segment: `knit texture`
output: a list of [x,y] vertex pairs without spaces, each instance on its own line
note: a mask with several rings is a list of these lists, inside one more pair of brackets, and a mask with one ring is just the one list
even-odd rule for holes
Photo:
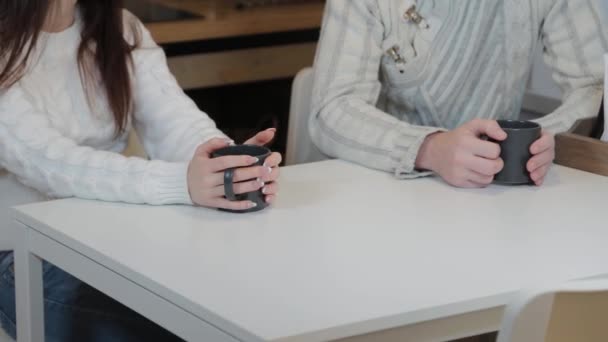
[[[76,196],[82,198],[133,203],[162,204],[191,204],[187,183],[187,166],[197,146],[213,137],[224,137],[212,120],[185,95],[168,69],[164,53],[154,42],[149,33],[140,22],[129,13],[125,12],[126,31],[134,24],[142,33],[142,43],[133,53],[134,66],[132,73],[134,108],[129,127],[134,126],[151,160],[124,157],[120,153],[126,147],[128,131],[116,139],[114,122],[102,87],[89,85],[89,100],[79,73],[76,51],[80,42],[81,18],[65,31],[54,34],[43,33],[26,75],[18,83],[0,93],[0,167],[15,175],[20,182],[51,198]],[[128,32],[126,39],[132,39],[134,32]]]

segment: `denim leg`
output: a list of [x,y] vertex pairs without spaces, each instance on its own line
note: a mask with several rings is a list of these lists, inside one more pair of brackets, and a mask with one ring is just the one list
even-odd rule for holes
[[[48,342],[63,342],[80,341],[100,342],[111,341],[121,342],[144,341],[182,341],[180,339],[128,308],[49,263],[44,261],[43,268],[45,311],[45,334]],[[15,337],[15,311],[14,276],[12,255],[0,255],[0,321],[9,335]]]
[[15,309],[15,299],[14,284],[13,286],[14,280],[10,278],[12,273],[10,269],[13,265],[13,261],[12,252],[0,252],[0,325],[5,332],[14,339],[16,338],[16,333],[15,318],[16,314]]

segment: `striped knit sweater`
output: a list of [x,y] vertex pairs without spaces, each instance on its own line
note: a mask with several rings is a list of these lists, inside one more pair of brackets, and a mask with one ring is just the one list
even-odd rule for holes
[[[512,119],[519,116],[524,93],[536,49],[543,49],[545,61],[552,67],[555,79],[563,91],[563,105],[554,112],[538,120],[546,130],[556,133],[569,129],[576,120],[597,115],[603,92],[603,56],[608,50],[608,16],[601,0],[417,0],[418,10],[431,26],[426,29],[404,19],[403,14],[414,0],[328,0],[319,47],[315,61],[315,81],[310,129],[312,140],[327,155],[352,161],[369,167],[392,172],[402,178],[419,176],[415,169],[415,162],[419,148],[427,135],[434,132],[453,129],[475,118]],[[393,46],[398,46],[402,61],[386,52]]]

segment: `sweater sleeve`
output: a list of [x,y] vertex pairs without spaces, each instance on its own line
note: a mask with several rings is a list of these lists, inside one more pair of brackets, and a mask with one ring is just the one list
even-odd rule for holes
[[102,151],[79,145],[71,139],[67,138],[51,125],[47,116],[32,105],[23,90],[18,83],[0,93],[0,167],[16,175],[21,182],[51,197],[70,197],[75,196],[80,198],[133,203],[164,204],[191,204],[186,182],[187,164],[158,161],[148,161],[136,158],[128,158],[116,153]]
[[383,54],[382,45],[384,30],[377,2],[373,0],[328,0],[324,20],[321,37],[314,64],[315,70],[311,119],[309,127],[313,142],[327,155],[355,162],[369,167],[394,173],[399,178],[410,178],[426,174],[415,171],[415,161],[419,150],[426,136],[441,129],[433,127],[414,126],[398,119],[376,108],[381,88],[379,76],[380,65]]
[[538,120],[541,125],[550,132],[557,133],[568,131],[577,120],[592,117],[598,114],[603,93],[603,78],[604,72],[603,55],[608,53],[608,22],[601,18],[603,11],[601,0],[559,0],[550,2],[551,6],[545,19],[542,29],[542,42],[544,46],[544,58],[546,63],[553,68],[553,76],[563,91],[563,104],[554,112]]
[[[169,70],[164,52],[153,40],[150,34],[139,20],[133,18],[138,26],[142,36],[140,46],[133,52],[134,70],[134,126],[146,151],[151,158],[172,161],[189,161],[192,157],[196,148],[201,144],[214,137],[226,138],[223,133],[217,129],[212,119],[198,108],[194,102],[185,94]],[[203,70],[192,70],[192,72],[206,72]]]

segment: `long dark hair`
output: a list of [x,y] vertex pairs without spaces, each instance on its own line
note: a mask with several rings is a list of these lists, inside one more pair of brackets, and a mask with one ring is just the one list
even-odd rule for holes
[[[123,0],[79,0],[77,5],[82,19],[81,43],[78,50],[78,56],[81,78],[86,81],[93,79],[93,73],[97,73],[105,91],[110,108],[113,114],[117,134],[125,130],[132,105],[132,94],[130,68],[132,63],[131,52],[138,43],[136,28],[132,27],[134,42],[131,44],[125,40],[123,20]],[[44,24],[52,8],[53,0],[0,0],[0,89],[7,89],[23,76]],[[92,82],[82,82],[86,84],[96,84]]]

